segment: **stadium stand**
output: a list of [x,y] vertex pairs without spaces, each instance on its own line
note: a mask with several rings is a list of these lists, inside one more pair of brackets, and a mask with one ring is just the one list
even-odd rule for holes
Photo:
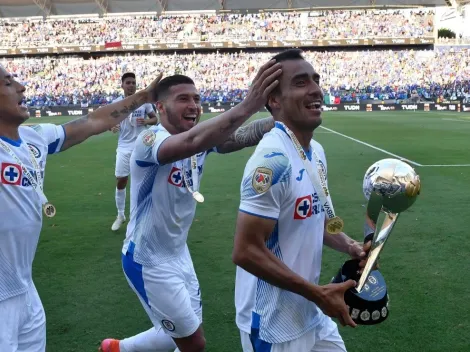
[[[8,0],[0,0],[0,13],[4,16],[32,15],[37,17],[0,19],[0,62],[26,85],[28,90],[28,104],[35,107],[80,105],[84,106],[106,104],[120,94],[119,78],[124,71],[134,70],[141,78],[140,85],[145,86],[158,69],[168,74],[185,73],[195,78],[205,104],[236,103],[243,99],[255,69],[282,47],[299,46],[304,48],[307,57],[321,74],[326,103],[377,101],[433,101],[456,100],[470,103],[470,48],[463,45],[436,46],[436,7],[377,9],[365,8],[346,9],[282,10],[283,2],[288,7],[300,7],[305,1],[278,1],[280,11],[258,12],[253,6],[262,7],[265,1],[254,1],[255,5],[237,1],[187,1],[183,0],[153,1],[139,0],[133,2],[133,11],[148,11],[137,14],[119,13],[130,9],[121,1],[75,2],[71,0],[37,2],[24,0],[21,5]],[[248,11],[221,12],[212,10],[231,9],[244,6]],[[193,10],[193,6],[209,10],[202,12],[170,12],[177,10]],[[370,5],[368,1],[353,1],[355,6]],[[444,1],[427,2],[447,6]],[[460,42],[465,42],[465,37],[460,36]],[[334,0],[328,6],[338,5]]]

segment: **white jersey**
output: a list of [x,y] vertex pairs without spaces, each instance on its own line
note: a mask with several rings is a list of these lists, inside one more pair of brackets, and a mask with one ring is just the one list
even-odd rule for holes
[[[183,175],[184,171],[190,187],[193,187],[190,163],[190,158],[164,165],[160,165],[156,154],[161,143],[171,134],[161,125],[151,127],[137,137],[130,161],[131,177],[130,219],[127,229],[126,239],[123,248],[123,255],[129,250],[134,252],[134,261],[142,265],[152,266],[167,262],[180,256],[186,245],[187,236],[196,211],[196,202],[188,190]],[[199,153],[197,159],[199,178],[199,185],[202,178],[204,161],[208,153],[216,149],[211,149],[210,151]]]
[[[274,231],[266,242],[267,248],[287,266],[293,271],[311,283],[318,284],[321,268],[325,213],[318,196],[305,169],[304,165],[288,135],[280,124],[276,123],[276,127],[264,136],[246,166],[241,186],[241,199],[239,211],[257,216],[272,219],[277,221]],[[320,323],[323,313],[315,304],[301,296],[269,284],[237,266],[235,292],[236,322],[239,329],[250,334],[252,329],[259,329],[259,339],[271,343],[282,343],[296,339],[310,330]],[[310,145],[317,153],[326,169],[326,163],[324,151],[320,144],[312,140]],[[314,158],[311,165],[316,169]]]
[[[36,250],[42,225],[42,203],[40,198],[25,175],[22,169],[11,155],[0,146],[1,179],[0,188],[0,301],[26,292],[32,281],[32,265]],[[58,126],[51,124],[40,124],[33,128],[25,126],[19,127],[20,140],[16,141],[1,137],[2,141],[7,144],[37,181],[36,173],[28,150],[31,150],[37,162],[43,176],[46,163],[47,155],[59,152],[65,139],[65,132],[62,126]]]
[[[147,114],[154,112],[152,105],[148,103],[144,104],[134,111],[125,119],[120,122],[120,128],[118,142],[118,149],[127,152],[131,152],[134,146],[135,141],[138,135],[143,131],[147,129],[147,126],[137,126],[136,119],[139,118],[146,118]],[[123,97],[119,97],[113,101],[113,103],[118,101],[123,100]]]

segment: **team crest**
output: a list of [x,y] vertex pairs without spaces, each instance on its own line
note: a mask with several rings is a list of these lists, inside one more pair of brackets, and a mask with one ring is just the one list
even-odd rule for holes
[[155,142],[156,136],[154,132],[152,131],[146,131],[143,136],[142,139],[144,145],[149,146],[153,146],[154,142]]
[[41,156],[41,152],[38,147],[32,144],[28,143],[27,144],[31,152],[36,159],[40,158]]
[[175,324],[168,320],[166,320],[165,319],[161,321],[162,324],[165,329],[171,332],[173,332],[175,329]]
[[182,172],[179,168],[173,167],[168,178],[168,182],[173,185],[179,187],[181,187],[183,182],[183,176]]
[[21,184],[22,174],[22,170],[20,166],[16,164],[6,163],[2,163],[1,166],[1,183],[9,185],[17,185],[17,186]]
[[261,194],[265,192],[269,189],[272,184],[273,172],[271,169],[262,167],[258,167],[255,171],[252,180],[252,185],[255,191],[259,194]]
[[303,220],[308,218],[308,217],[312,216],[312,199],[311,195],[303,197],[297,199],[295,204],[294,219],[297,220]]

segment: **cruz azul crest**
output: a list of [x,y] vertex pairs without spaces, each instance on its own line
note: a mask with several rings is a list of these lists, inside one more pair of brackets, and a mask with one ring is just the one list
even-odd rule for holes
[[272,183],[273,173],[272,169],[261,167],[259,167],[255,170],[252,181],[252,185],[255,191],[259,194],[266,192],[270,187]]

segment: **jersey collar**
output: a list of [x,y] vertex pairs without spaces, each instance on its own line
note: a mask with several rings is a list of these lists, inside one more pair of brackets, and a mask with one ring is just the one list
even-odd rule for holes
[[[282,131],[290,138],[290,137],[287,133],[285,129],[280,123],[276,121],[274,126]],[[306,155],[310,162],[312,159],[312,152],[311,147],[307,150],[304,149],[306,148],[303,148]]]
[[21,138],[20,138],[17,140],[13,140],[9,138],[1,136],[0,135],[0,139],[1,139],[6,142],[13,146],[18,147],[20,147],[22,142]]

